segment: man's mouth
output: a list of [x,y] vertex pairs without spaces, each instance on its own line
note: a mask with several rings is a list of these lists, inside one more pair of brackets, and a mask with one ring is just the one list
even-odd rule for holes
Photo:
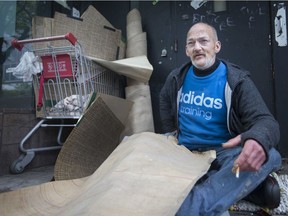
[[205,55],[203,54],[198,54],[194,55],[194,57],[195,59],[205,57]]

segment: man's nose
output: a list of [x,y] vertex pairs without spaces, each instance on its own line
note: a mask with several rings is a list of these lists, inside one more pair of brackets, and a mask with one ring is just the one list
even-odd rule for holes
[[201,49],[201,45],[197,40],[194,45],[194,50],[200,50]]

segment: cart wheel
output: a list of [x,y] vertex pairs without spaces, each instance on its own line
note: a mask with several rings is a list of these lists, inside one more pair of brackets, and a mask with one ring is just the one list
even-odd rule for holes
[[23,172],[25,167],[23,163],[22,163],[25,156],[25,154],[21,154],[20,157],[13,162],[10,167],[10,172],[13,174],[19,174]]

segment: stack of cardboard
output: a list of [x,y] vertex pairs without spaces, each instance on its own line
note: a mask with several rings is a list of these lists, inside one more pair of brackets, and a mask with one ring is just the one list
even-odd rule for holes
[[[34,17],[32,21],[32,30],[33,38],[42,38],[44,37],[66,35],[69,31],[77,38],[77,42],[81,45],[82,56],[97,58],[108,61],[112,61],[122,59],[125,57],[126,47],[125,43],[121,40],[122,36],[121,30],[115,29],[111,23],[97,11],[91,4],[82,15],[80,19],[75,19],[67,16],[56,11],[53,18],[42,17],[38,16]],[[119,76],[110,70],[97,64],[93,64],[93,68],[97,66],[98,74],[105,74],[105,76],[110,76],[109,79],[105,79],[99,75],[99,81],[98,76],[93,78],[94,79],[93,83],[101,83],[101,86],[113,86],[117,87],[117,94],[110,94],[121,97],[125,96],[120,92],[124,92],[124,86],[119,86],[121,81]],[[48,45],[60,48],[62,47],[64,51],[67,50],[66,46],[71,46],[70,42],[67,40],[59,40],[53,41],[51,40],[47,42],[32,43],[34,51],[41,49],[47,49]],[[39,88],[36,81],[34,79],[34,91],[37,99],[38,98]],[[41,118],[44,117],[43,109],[36,111],[36,116]],[[108,90],[115,93],[115,89]],[[95,91],[99,89],[94,85]],[[91,74],[91,68],[89,68]],[[105,91],[106,95],[107,91]]]
[[[71,32],[78,40],[81,45],[85,55],[111,61],[118,59],[121,59],[125,57],[125,49],[126,51],[125,43],[121,40],[122,36],[121,30],[115,29],[110,22],[103,17],[93,6],[89,6],[85,12],[81,15],[81,20],[70,18],[65,15],[58,12],[55,12],[54,18],[39,17],[39,16],[34,17],[32,23],[32,30],[33,38],[37,38],[53,36],[64,35],[68,32]],[[69,45],[69,41],[56,41],[51,43],[54,46],[65,46]],[[47,44],[42,43],[40,44],[34,44],[32,48],[37,49],[47,47]]]

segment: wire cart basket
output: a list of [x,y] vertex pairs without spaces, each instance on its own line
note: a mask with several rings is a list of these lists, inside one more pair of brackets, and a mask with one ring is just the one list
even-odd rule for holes
[[[83,113],[89,102],[92,92],[98,92],[124,98],[122,77],[116,73],[105,68],[97,64],[83,54],[80,44],[71,32],[65,35],[23,40],[13,40],[11,45],[21,51],[25,44],[47,42],[58,40],[67,40],[72,44],[65,46],[50,46],[43,48],[33,50],[33,53],[40,58],[43,66],[42,72],[33,76],[33,84],[35,95],[38,114],[40,113],[41,119],[29,132],[21,141],[19,148],[22,153],[19,158],[14,161],[10,167],[10,172],[16,174],[23,172],[26,166],[32,161],[35,156],[35,152],[60,149],[63,144],[61,138],[63,127],[75,127],[77,121]],[[57,146],[53,146],[27,149],[23,146],[40,127],[59,127],[57,141]],[[73,123],[65,123],[64,119],[75,119]]]

